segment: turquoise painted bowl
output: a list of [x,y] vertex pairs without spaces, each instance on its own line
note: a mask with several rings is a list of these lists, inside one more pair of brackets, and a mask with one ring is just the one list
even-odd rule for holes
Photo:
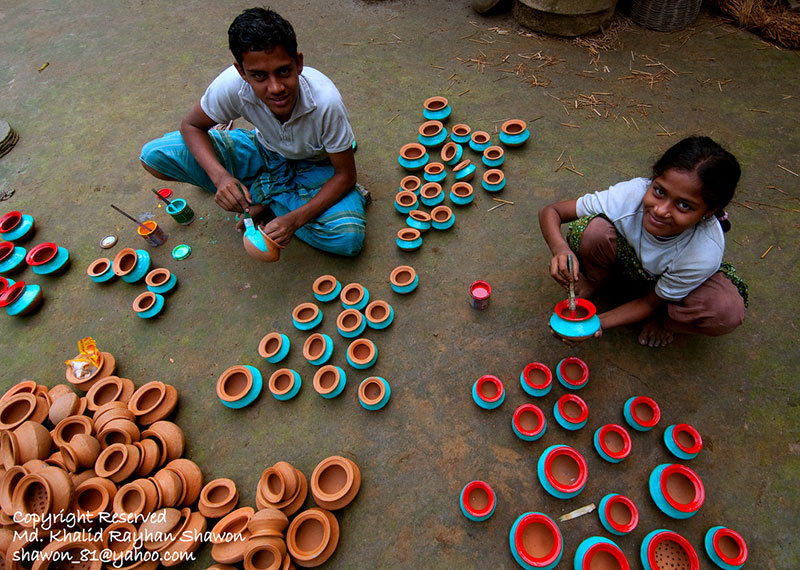
[[422,169],[429,159],[429,156],[424,146],[418,143],[408,143],[401,148],[398,160],[399,164],[405,169],[409,171],[416,171]]
[[606,424],[595,431],[593,439],[594,446],[601,458],[610,463],[619,463],[630,455],[632,447],[632,442],[629,434],[625,428],[617,424]]
[[463,147],[459,144],[449,140],[442,148],[440,152],[440,156],[442,163],[448,166],[454,166],[462,159],[463,153]]
[[69,251],[51,242],[47,242],[35,246],[28,251],[25,260],[30,265],[33,272],[39,275],[50,275],[55,274],[65,269],[69,261]]
[[357,337],[363,333],[366,327],[366,320],[361,312],[355,309],[345,309],[337,316],[337,330],[342,337],[347,338],[353,338]]
[[532,404],[523,404],[516,409],[512,417],[512,429],[516,436],[525,441],[535,441],[542,437],[545,432],[547,424],[546,419],[542,411],[539,407]]
[[358,391],[358,400],[362,407],[368,410],[373,411],[381,409],[388,403],[391,393],[390,385],[384,378],[375,376],[367,378],[360,383]]
[[396,293],[401,294],[406,294],[410,293],[416,289],[419,283],[419,277],[413,267],[405,265],[401,265],[393,269],[390,275],[390,281],[392,290]]
[[361,370],[366,369],[374,365],[378,357],[378,350],[375,344],[368,339],[362,338],[358,338],[350,343],[347,350],[346,360],[351,367]]
[[498,192],[505,188],[506,184],[506,178],[502,171],[498,169],[491,169],[484,172],[481,183],[484,190],[491,193]]
[[443,121],[451,115],[452,109],[448,101],[445,97],[435,96],[425,100],[423,104],[423,115],[426,120],[430,120]]
[[652,398],[641,396],[636,396],[628,399],[625,403],[623,409],[623,415],[629,426],[638,431],[648,431],[654,427],[660,420],[661,415],[659,406]]
[[397,232],[396,245],[401,249],[407,251],[413,251],[419,249],[421,246],[423,241],[419,231],[413,228],[403,228]]
[[385,329],[393,322],[394,314],[393,308],[387,302],[380,300],[374,300],[366,308],[364,312],[366,324],[371,328],[377,330]]
[[476,167],[469,159],[463,161],[454,167],[453,172],[456,181],[467,181],[471,180],[475,173]]
[[556,306],[553,314],[550,319],[550,326],[554,333],[562,337],[575,340],[587,339],[594,335],[600,328],[600,321],[596,314],[596,307],[588,300],[576,297],[576,310],[573,315],[569,310],[569,299],[562,300]]
[[35,284],[26,285],[22,280],[17,282],[12,282],[3,292],[0,296],[0,308],[5,308],[8,315],[13,316],[23,316],[34,312],[41,304],[43,298],[40,286]]
[[496,506],[496,496],[490,485],[483,481],[478,480],[474,480],[465,485],[460,494],[460,506],[462,514],[470,520],[476,522],[484,521],[491,517],[495,510]]
[[221,403],[227,407],[233,409],[240,409],[252,403],[261,393],[263,386],[263,376],[257,368],[247,365],[241,365],[249,370],[252,376],[252,383],[250,389],[239,399],[232,401],[225,400],[220,398]]
[[394,204],[396,210],[402,214],[407,214],[417,208],[418,199],[414,192],[406,191],[401,191],[396,194]]
[[32,236],[35,225],[32,216],[28,215],[24,215],[18,211],[12,211],[0,217],[0,239],[8,241],[22,241]]
[[651,496],[657,507],[665,514],[676,519],[686,519],[694,516],[703,504],[705,497],[704,487],[698,475],[692,469],[680,464],[661,464],[652,471],[649,480],[649,488]]
[[530,137],[530,132],[525,121],[514,119],[502,123],[501,127],[501,131],[499,135],[500,142],[506,146],[511,147],[519,146],[525,143]]
[[401,181],[399,186],[398,191],[409,191],[413,193],[418,196],[421,188],[422,182],[419,177],[413,175],[409,175],[404,177]]
[[428,182],[422,186],[420,193],[420,200],[424,206],[432,207],[441,204],[444,200],[444,194],[441,185],[435,182]]
[[151,260],[149,253],[142,249],[131,250],[129,247],[120,251],[114,261],[113,270],[124,281],[128,283],[135,283],[141,281],[150,270]]
[[556,367],[556,374],[560,384],[566,388],[572,390],[578,390],[586,386],[589,380],[589,368],[585,361],[577,357],[571,356],[560,360]]
[[444,142],[448,135],[447,131],[441,122],[436,120],[430,120],[423,123],[420,126],[418,130],[418,142],[424,146],[430,148],[436,147],[440,145]]
[[270,332],[261,339],[258,346],[259,355],[268,362],[274,364],[283,360],[288,354],[290,350],[290,339],[284,334],[276,332]]
[[[625,555],[616,543],[603,537],[595,536],[586,539],[581,543],[576,551],[573,566],[574,570],[588,570],[596,567],[595,561],[595,557],[598,557],[597,564],[609,564],[609,566],[602,566],[622,570],[630,570],[630,565]],[[609,558],[613,558],[614,562],[610,562]]]
[[473,202],[474,198],[474,191],[472,185],[467,182],[457,182],[452,185],[449,195],[451,202],[456,205],[463,206],[467,205]]
[[640,556],[644,570],[660,570],[657,560],[657,552],[661,543],[665,543],[666,550],[672,551],[674,557],[684,558],[688,560],[689,564],[688,568],[682,566],[688,570],[700,570],[699,559],[696,552],[690,543],[682,536],[674,531],[663,529],[657,529],[647,534],[642,543],[640,549]]
[[18,272],[25,268],[24,263],[26,259],[26,250],[20,246],[16,246],[11,241],[0,242],[0,274],[13,274]]
[[633,531],[638,525],[639,519],[639,513],[637,508],[631,499],[623,495],[614,493],[609,493],[602,498],[598,507],[598,512],[601,523],[606,530],[611,533],[620,536],[626,535]]
[[313,384],[314,388],[323,398],[330,399],[337,397],[342,393],[346,385],[346,375],[344,370],[338,366],[330,365],[326,365],[319,368],[316,372],[313,379]]
[[143,319],[149,319],[155,317],[163,310],[165,302],[163,295],[147,291],[137,296],[133,303],[133,310],[136,312],[137,316]]
[[503,148],[499,146],[493,145],[488,147],[483,151],[482,158],[483,165],[493,169],[498,168],[504,163],[505,155]]
[[588,420],[588,408],[584,400],[578,396],[573,394],[565,394],[558,399],[554,407],[554,416],[558,424],[563,428],[570,431],[576,431],[584,427]]
[[472,133],[469,143],[469,147],[474,151],[482,154],[485,150],[491,146],[491,137],[487,132],[483,131],[476,131]]
[[315,298],[321,302],[329,302],[335,300],[340,294],[342,287],[341,283],[332,275],[322,275],[315,280],[312,286],[312,290]]
[[326,363],[331,358],[334,348],[334,344],[330,336],[323,333],[316,333],[309,336],[304,343],[303,352],[304,356],[309,363],[315,366],[320,366]]
[[0,295],[2,295],[9,287],[15,283],[15,281],[5,277],[0,277]]
[[693,427],[687,424],[675,424],[668,427],[664,433],[664,441],[669,451],[678,458],[684,460],[690,460],[696,457],[703,445],[702,439],[698,431]]
[[560,499],[568,499],[577,496],[585,487],[588,477],[588,468],[585,460],[581,454],[571,447],[564,445],[555,445],[547,448],[540,457],[537,463],[537,474],[542,487],[551,495]]
[[315,303],[300,303],[292,312],[292,320],[293,324],[298,330],[305,331],[313,329],[321,323],[323,318],[323,313]]
[[296,396],[299,392],[302,383],[300,375],[294,370],[287,368],[282,368],[274,372],[271,376],[268,383],[268,387],[274,398],[280,401],[286,401]]
[[551,370],[544,364],[537,362],[532,362],[525,366],[520,375],[520,380],[523,390],[528,394],[535,397],[545,396],[551,391],[553,378]]
[[724,570],[736,570],[741,569],[748,557],[748,551],[746,543],[741,535],[737,532],[731,529],[721,526],[716,526],[709,529],[705,536],[704,543],[705,549],[709,557],[716,565]]
[[452,211],[449,207],[442,205],[436,207],[431,211],[432,225],[433,229],[440,230],[446,230],[451,228],[455,222],[455,217]]
[[441,182],[446,179],[447,173],[442,163],[438,162],[430,162],[425,165],[423,177],[427,182]]
[[468,125],[461,123],[452,126],[450,137],[452,141],[460,145],[465,144],[470,142],[471,136],[471,129]]
[[421,233],[425,232],[431,229],[431,215],[422,210],[412,210],[406,219],[407,226],[417,230]]
[[477,380],[473,385],[472,390],[473,399],[479,407],[489,410],[497,408],[504,402],[505,396],[505,391],[502,383],[496,376],[490,375],[484,375]]
[[177,284],[177,278],[174,273],[165,268],[157,268],[152,270],[146,275],[145,280],[146,286],[149,291],[163,295],[172,292],[175,288]]
[[87,274],[94,283],[105,283],[115,278],[116,274],[113,272],[112,263],[108,258],[98,258],[91,263],[87,269]]
[[344,286],[340,294],[340,299],[343,309],[349,309],[361,310],[366,307],[369,301],[370,295],[367,288],[357,283],[351,283],[345,286]]
[[[528,512],[519,516],[512,526],[509,535],[509,542],[512,555],[517,563],[526,570],[551,570],[559,564],[563,554],[563,539],[558,527],[553,519],[540,512]],[[551,549],[529,552],[525,547],[525,539],[527,527],[541,527],[552,536],[552,540],[546,540],[541,543],[536,541],[537,546],[552,544]],[[542,533],[535,532],[537,536]]]

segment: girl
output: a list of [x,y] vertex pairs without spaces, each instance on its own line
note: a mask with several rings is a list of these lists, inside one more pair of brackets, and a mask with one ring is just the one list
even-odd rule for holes
[[[651,179],[639,178],[616,184],[607,190],[546,206],[538,212],[541,231],[553,255],[550,265],[551,276],[565,288],[574,281],[577,296],[587,298],[611,277],[624,279],[627,293],[634,293],[632,300],[599,315],[602,328],[593,336],[600,337],[603,329],[648,320],[638,338],[641,344],[653,347],[670,344],[674,333],[692,333],[716,336],[730,332],[743,322],[747,303],[747,287],[730,265],[722,261],[725,231],[730,228],[724,208],[731,199],[740,176],[740,167],[734,156],[708,137],[688,137],[670,148],[654,165]],[[571,275],[568,270],[568,257],[577,254]],[[566,240],[562,235],[560,225],[570,221]]]

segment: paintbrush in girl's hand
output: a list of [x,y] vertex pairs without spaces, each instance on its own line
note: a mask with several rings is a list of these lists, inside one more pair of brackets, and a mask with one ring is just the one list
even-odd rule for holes
[[568,259],[569,283],[569,305],[570,317],[575,317],[576,307],[575,293],[574,286],[573,265],[573,261],[572,254],[568,254]]

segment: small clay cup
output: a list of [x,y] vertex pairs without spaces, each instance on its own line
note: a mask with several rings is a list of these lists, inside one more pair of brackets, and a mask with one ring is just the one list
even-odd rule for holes
[[135,390],[134,382],[127,378],[122,378],[115,376],[108,376],[97,381],[89,390],[86,395],[88,409],[93,412],[97,411],[103,405],[113,401],[119,401],[125,403],[129,401]]
[[272,536],[283,537],[283,533],[289,524],[288,518],[282,511],[268,506],[257,511],[250,519],[247,527],[253,537],[258,536]]
[[139,449],[140,453],[140,458],[135,475],[139,477],[145,477],[151,474],[158,466],[162,458],[162,450],[160,445],[156,440],[147,438],[133,443],[133,445]]
[[167,463],[164,468],[176,472],[179,476],[183,484],[184,491],[180,501],[179,506],[184,507],[190,506],[197,500],[202,489],[202,472],[195,462],[185,458],[178,458]]
[[104,423],[103,428],[97,434],[97,439],[103,448],[113,443],[117,443],[132,444],[140,440],[141,436],[139,428],[137,424],[127,419],[119,418]]
[[106,513],[111,511],[113,505],[113,501],[117,491],[116,485],[108,479],[94,476],[82,482],[75,487],[75,493],[73,505],[73,511],[88,518],[93,519],[101,515],[99,513]]
[[359,467],[352,461],[342,456],[332,456],[325,459],[317,465],[311,476],[310,483],[311,493],[317,505],[328,510],[338,510],[348,505],[355,497],[360,487],[361,477]]
[[81,400],[78,395],[70,391],[53,400],[48,413],[49,420],[53,425],[57,425],[61,420],[72,415],[78,414],[81,406]]
[[66,468],[69,472],[74,473],[86,469],[90,469],[94,468],[97,458],[101,451],[101,445],[97,438],[90,435],[82,434],[76,434],[69,443],[61,447],[61,452],[63,461]]
[[408,175],[401,179],[399,187],[401,191],[407,191],[415,193],[418,193],[421,185],[421,181],[420,178],[414,175]]
[[311,508],[301,513],[294,518],[288,527],[286,539],[287,549],[297,565],[303,567],[316,567],[328,560],[337,547],[339,538],[339,527],[338,522],[333,514],[326,510],[315,508]]
[[183,495],[183,481],[178,473],[174,471],[166,469],[161,469],[149,478],[156,486],[159,492],[162,507],[174,507],[179,504]]
[[163,507],[154,511],[140,523],[139,532],[142,539],[142,544],[148,551],[158,551],[169,545],[176,536],[176,531],[180,529],[185,523],[191,511],[187,508],[182,511],[174,508]]
[[135,391],[128,403],[128,408],[136,417],[136,422],[141,425],[149,425],[157,421],[165,419],[176,409],[178,398],[177,390],[171,385],[158,381],[152,381],[143,385]]
[[18,382],[3,393],[2,397],[0,397],[0,404],[15,395],[21,393],[29,393],[35,395],[37,386],[38,386],[36,382],[32,380],[26,380]]
[[[38,419],[37,408],[37,398],[35,394],[30,392],[22,392],[13,395],[5,400],[0,401],[0,430],[12,430],[16,428],[26,421],[31,420],[41,424],[44,418]],[[45,419],[48,413],[45,413]],[[49,414],[49,406],[47,411]]]
[[126,559],[133,559],[138,548],[137,542],[138,532],[136,527],[133,523],[125,521],[116,521],[108,525],[102,533],[102,544],[103,552],[106,553],[111,565],[120,563]]
[[243,561],[245,570],[280,570],[284,559],[287,553],[286,544],[282,538],[273,536],[251,536],[247,541],[245,547],[245,552]]
[[118,443],[110,445],[101,451],[95,463],[95,471],[98,476],[107,478],[116,483],[120,483],[124,481],[134,474],[138,466],[140,457],[140,452],[138,448],[132,445]]
[[22,464],[32,459],[45,459],[50,455],[52,444],[52,438],[49,431],[42,424],[32,421],[26,421],[13,431],[0,432],[0,457],[6,470],[17,464]]
[[[233,511],[221,519],[212,529],[211,541],[213,545],[211,555],[216,562],[227,564],[234,564],[244,559],[246,541],[250,536],[247,525],[254,512],[253,507],[242,507]],[[217,537],[224,537],[227,533],[241,538],[225,541],[221,540]]]
[[130,515],[147,515],[159,507],[159,500],[158,491],[155,484],[150,480],[141,478],[134,480],[120,487],[115,496],[113,502],[113,512],[120,517],[126,517]]
[[202,488],[198,502],[198,509],[201,514],[208,518],[220,518],[226,515],[235,508],[239,498],[239,494],[234,481],[227,478],[219,478],[211,481]]
[[181,529],[176,539],[161,551],[161,562],[163,566],[168,567],[174,566],[185,560],[191,560],[190,555],[198,550],[203,539],[202,538],[207,528],[207,522],[205,517],[198,512],[191,512],[188,517],[186,523]]
[[99,407],[93,414],[94,428],[96,432],[101,431],[106,423],[114,419],[126,419],[135,422],[136,418],[134,414],[128,408],[126,402],[118,401],[112,401]]
[[161,459],[157,465],[161,465],[179,458],[183,455],[185,444],[185,438],[182,429],[176,424],[170,421],[164,420],[160,420],[150,425],[146,430],[142,431],[141,435],[143,439],[152,439],[156,441],[161,449]]
[[94,423],[92,419],[86,416],[78,415],[74,415],[66,418],[57,424],[51,434],[54,444],[59,447],[69,443],[74,435],[79,434],[94,435]]

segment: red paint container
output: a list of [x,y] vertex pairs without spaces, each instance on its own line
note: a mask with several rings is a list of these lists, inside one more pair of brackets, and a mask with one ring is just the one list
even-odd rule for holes
[[470,287],[470,300],[472,308],[482,310],[488,307],[491,293],[491,286],[485,281],[479,280],[472,283]]

